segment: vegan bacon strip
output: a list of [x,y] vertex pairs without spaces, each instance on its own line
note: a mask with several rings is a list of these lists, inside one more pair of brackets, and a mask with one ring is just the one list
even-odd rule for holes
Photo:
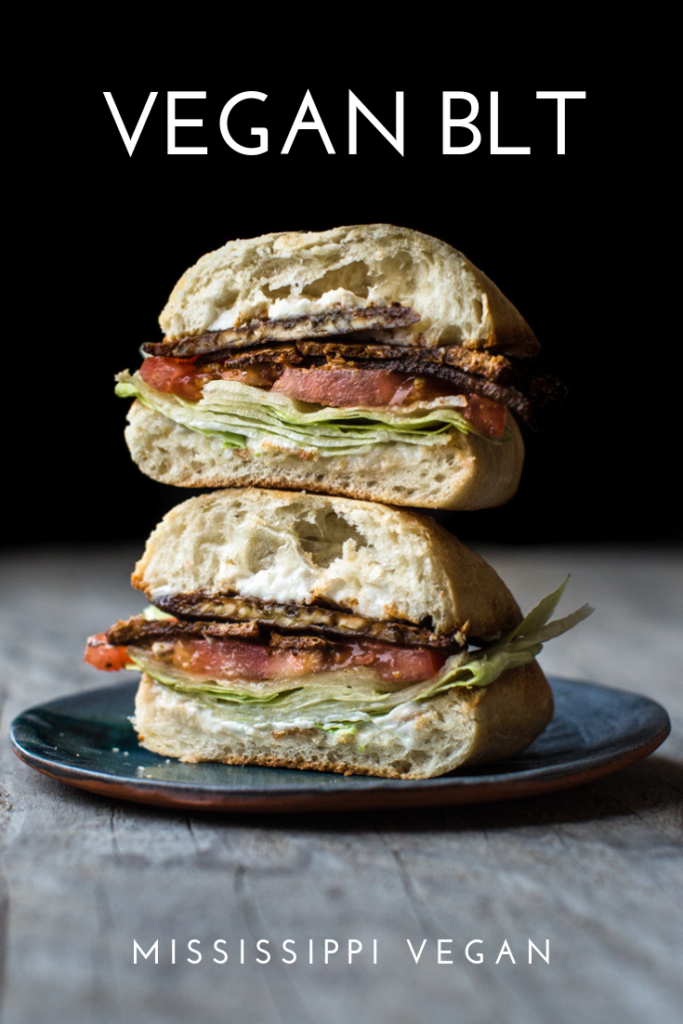
[[245,325],[221,331],[208,332],[200,335],[183,337],[144,345],[143,349],[147,354],[184,357],[215,352],[229,346],[242,347],[268,341],[289,341],[296,337],[324,337],[337,334],[346,334],[361,330],[391,329],[408,326],[421,318],[416,311],[393,302],[390,306],[373,306],[345,309],[334,309],[312,314],[308,313],[274,320],[255,318]]
[[235,595],[196,591],[194,592],[159,596],[154,599],[157,606],[168,613],[192,620],[208,620],[212,625],[218,620],[233,623],[256,620],[263,626],[297,634],[301,633],[333,637],[361,637],[404,646],[419,645],[457,650],[466,644],[461,634],[445,635],[434,632],[428,623],[418,626],[403,622],[387,620],[379,621],[317,605],[278,604]]
[[149,640],[174,639],[181,637],[260,639],[261,630],[257,621],[231,622],[217,622],[183,621],[176,619],[146,619],[142,616],[137,616],[125,621],[119,621],[106,631],[107,642],[114,645],[138,644]]

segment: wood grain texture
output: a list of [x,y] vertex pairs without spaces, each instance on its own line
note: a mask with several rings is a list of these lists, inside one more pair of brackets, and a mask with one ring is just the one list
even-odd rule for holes
[[[35,1021],[170,1024],[182,1021],[291,1024],[430,1020],[434,1024],[504,1021],[508,1024],[678,1022],[683,994],[678,960],[682,944],[683,664],[683,559],[673,551],[557,549],[481,549],[510,586],[524,610],[571,572],[572,580],[560,611],[588,601],[598,609],[589,622],[547,646],[540,660],[547,671],[647,693],[665,705],[673,720],[672,736],[649,760],[574,790],[514,802],[440,809],[286,817],[185,814],[112,801],[62,786],[20,764],[5,742],[10,720],[25,707],[103,681],[81,661],[84,637],[141,608],[141,598],[127,586],[135,551],[24,553],[3,556],[0,602],[0,681],[3,705],[2,780],[0,786],[0,879],[2,1018],[6,1024],[31,1024]],[[341,951],[327,967],[321,962],[324,939],[360,939],[367,948],[350,967]],[[541,947],[550,939],[551,963],[526,963],[528,938]],[[159,963],[133,961],[133,939],[146,949],[159,937]],[[464,957],[465,943],[482,938],[485,963],[471,964]],[[263,966],[256,963],[256,940],[269,939],[275,959]],[[295,938],[299,962],[282,964],[281,941]],[[449,938],[453,965],[437,964],[436,942]],[[211,943],[226,938],[228,964],[213,964]],[[427,943],[419,964],[413,964],[405,939]],[[187,963],[189,939],[201,940],[202,963]],[[518,963],[494,961],[506,939]],[[373,965],[368,944],[377,938],[380,962]],[[307,964],[308,939],[315,940],[316,963]],[[245,939],[246,963],[239,964],[239,939]],[[170,963],[172,938],[176,938],[176,963]]]

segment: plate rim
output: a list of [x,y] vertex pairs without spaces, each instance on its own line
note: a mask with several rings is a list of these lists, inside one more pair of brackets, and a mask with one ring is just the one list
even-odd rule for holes
[[[527,768],[515,773],[503,773],[496,779],[486,776],[448,775],[425,779],[394,779],[366,776],[363,787],[343,786],[344,776],[337,776],[343,788],[325,789],[303,783],[293,787],[278,782],[256,789],[243,785],[221,785],[143,778],[125,778],[106,772],[59,763],[26,749],[15,735],[27,716],[62,705],[63,701],[137,686],[132,682],[118,682],[65,695],[26,708],[13,719],[9,732],[11,748],[23,763],[58,782],[107,797],[174,809],[214,811],[320,811],[441,805],[515,799],[579,785],[619,770],[648,756],[662,744],[672,730],[668,711],[658,702],[639,693],[588,681],[552,675],[548,681],[600,690],[645,702],[659,718],[661,727],[642,742],[634,739],[615,755],[613,742],[604,749],[564,764]],[[551,767],[552,775],[545,774]]]

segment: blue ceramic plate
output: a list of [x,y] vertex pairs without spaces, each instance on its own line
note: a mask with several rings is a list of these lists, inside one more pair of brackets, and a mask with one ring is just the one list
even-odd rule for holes
[[62,698],[34,707],[17,717],[11,727],[11,741],[17,755],[30,766],[59,781],[111,797],[179,808],[226,811],[288,811],[337,810],[438,805],[514,798],[572,786],[604,775],[647,756],[663,742],[670,730],[669,716],[660,705],[642,696],[589,683],[551,677],[556,703],[555,717],[548,728],[521,756],[491,765],[464,768],[432,780],[396,780],[252,766],[230,766],[219,764],[186,764],[158,756],[140,747],[127,717],[132,714],[136,683],[119,684]]

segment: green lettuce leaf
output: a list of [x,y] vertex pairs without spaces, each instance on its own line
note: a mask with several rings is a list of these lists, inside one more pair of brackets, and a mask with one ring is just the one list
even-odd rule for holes
[[147,605],[142,612],[142,617],[149,621],[156,620],[164,620],[174,618],[171,614],[165,612],[153,605]]
[[566,617],[549,622],[550,617],[553,613],[568,583],[568,576],[563,584],[555,591],[543,599],[527,614],[519,625],[496,641],[464,656],[459,664],[449,667],[451,658],[437,678],[434,685],[419,699],[426,699],[457,685],[483,686],[488,685],[500,676],[506,669],[523,665],[533,660],[541,651],[544,643],[564,633],[592,614],[593,609],[587,604]]
[[343,721],[338,721],[340,722],[316,723],[317,727],[327,732],[331,732],[337,734],[342,734],[355,735],[358,731],[359,722]]

